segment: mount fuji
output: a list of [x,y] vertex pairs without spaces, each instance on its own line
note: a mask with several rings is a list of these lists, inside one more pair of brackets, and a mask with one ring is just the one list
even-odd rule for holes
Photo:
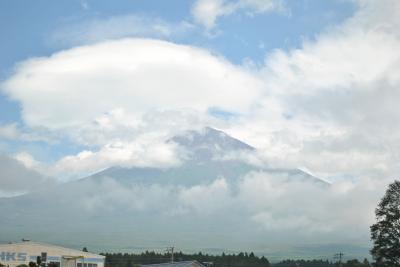
[[[255,153],[255,148],[218,130],[211,128],[205,128],[199,131],[188,131],[167,140],[174,143],[185,151],[185,160],[178,166],[164,169],[144,167],[134,167],[130,168],[115,166],[81,179],[48,187],[16,197],[0,198],[0,241],[7,242],[25,238],[77,247],[83,245],[102,251],[106,250],[128,251],[158,248],[173,244],[187,251],[227,251],[250,250],[261,253],[267,253],[268,244],[280,238],[259,226],[254,220],[256,211],[243,190],[247,186],[246,177],[263,174],[264,179],[273,179],[274,183],[303,183],[314,187],[323,188],[329,186],[326,182],[298,169],[285,169],[255,166],[229,155],[236,154]],[[266,197],[265,203],[272,205]]]
[[237,154],[250,154],[256,151],[255,148],[223,132],[210,127],[206,127],[199,131],[188,131],[167,140],[168,143],[174,142],[186,152],[186,159],[182,164],[175,168],[170,168],[166,169],[135,167],[134,168],[112,167],[84,179],[95,180],[99,180],[112,177],[112,179],[120,183],[157,184],[163,184],[192,186],[199,184],[206,184],[222,176],[231,182],[239,180],[242,176],[251,171],[262,171],[276,174],[280,174],[290,179],[305,180],[327,186],[326,182],[299,169],[285,169],[258,167],[231,156]]

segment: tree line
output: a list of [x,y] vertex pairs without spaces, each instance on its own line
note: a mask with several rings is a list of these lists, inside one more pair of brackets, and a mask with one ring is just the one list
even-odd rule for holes
[[[253,253],[248,253],[228,254],[214,255],[204,254],[200,252],[196,254],[185,254],[181,252],[175,253],[174,254],[175,261],[187,261],[196,260],[206,266],[215,267],[335,267],[339,266],[337,262],[333,262],[326,260],[284,260],[277,263],[271,264],[267,258],[263,256],[257,256]],[[105,253],[101,255],[107,256],[105,260],[106,267],[135,267],[147,264],[165,263],[171,261],[171,254],[167,253],[159,253],[152,251],[147,251],[139,254]],[[342,267],[369,267],[371,266],[367,259],[361,262],[355,259],[342,263]]]
[[[331,262],[327,260],[285,260],[278,263],[273,264],[272,266],[275,267],[336,267],[340,266],[338,262]],[[346,262],[342,263],[341,267],[370,267],[372,266],[366,258],[365,260],[361,262],[356,259],[352,259],[354,260],[349,260]]]
[[[271,267],[270,263],[267,258],[263,256],[259,257],[254,255],[254,253],[249,253],[227,254],[223,253],[220,255],[214,255],[204,254],[200,252],[195,254],[185,254],[181,252],[176,252],[174,256],[175,261],[189,261],[196,260],[207,266],[218,267]],[[148,251],[138,254],[107,253],[101,254],[106,256],[105,262],[107,267],[133,267],[144,264],[166,263],[171,261],[171,253],[159,253],[152,251]]]

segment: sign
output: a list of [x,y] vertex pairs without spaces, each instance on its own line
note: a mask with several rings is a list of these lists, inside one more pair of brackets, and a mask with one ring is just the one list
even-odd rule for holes
[[27,261],[28,255],[27,253],[22,253],[10,252],[0,251],[0,260],[4,262],[11,262],[20,261],[24,262]]

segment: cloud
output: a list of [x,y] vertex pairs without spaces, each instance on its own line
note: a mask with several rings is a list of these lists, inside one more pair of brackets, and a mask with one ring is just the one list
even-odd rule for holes
[[[52,137],[62,138],[87,147],[79,153],[66,156],[57,160],[54,166],[47,169],[53,176],[78,177],[113,165],[132,166],[158,166],[163,167],[177,165],[182,157],[169,145],[164,143],[166,139],[181,131],[210,124],[219,125],[223,120],[212,115],[210,110],[218,110],[227,114],[231,111],[239,114],[251,109],[254,101],[261,93],[262,82],[246,70],[230,63],[221,57],[199,48],[148,39],[125,39],[84,46],[62,51],[46,58],[34,58],[19,64],[14,75],[1,84],[1,90],[22,104],[22,117],[28,129]],[[21,137],[17,125],[8,125],[3,131],[6,136]]]
[[20,133],[17,127],[16,123],[12,123],[10,124],[1,125],[0,128],[0,135],[2,138],[11,139],[18,139],[20,135]]
[[131,14],[98,19],[93,19],[62,27],[53,33],[49,42],[52,44],[64,46],[74,46],[99,42],[130,37],[141,37],[167,39],[174,37],[178,37],[191,31],[194,29],[194,25],[184,21],[177,23],[170,23],[158,18],[153,18]]
[[[22,227],[27,232],[36,230],[38,232],[52,230],[55,234],[48,240],[64,238],[69,234],[83,231],[87,242],[96,243],[99,232],[105,232],[113,236],[122,247],[130,244],[131,240],[123,237],[136,236],[137,242],[144,246],[150,241],[153,246],[159,246],[165,240],[172,240],[176,244],[189,250],[209,247],[210,242],[217,248],[232,249],[237,250],[246,248],[259,253],[283,252],[290,253],[289,245],[303,248],[308,244],[342,244],[367,246],[369,239],[368,229],[374,218],[373,211],[379,199],[383,194],[383,188],[372,180],[360,182],[338,182],[328,187],[321,187],[315,183],[266,172],[250,172],[237,181],[221,177],[200,185],[186,186],[174,184],[141,184],[131,180],[117,180],[110,177],[96,177],[67,184],[48,191],[44,194],[34,194],[27,196],[29,203],[29,212],[11,213],[12,210],[25,210],[21,205],[21,200],[3,202],[0,208],[1,213],[10,212],[12,215],[2,222],[2,234],[9,236],[17,221],[30,221]],[[43,220],[43,216],[51,211],[51,219]]]
[[398,1],[359,1],[359,9],[352,17],[343,23],[319,35],[313,40],[306,40],[300,48],[288,51],[277,50],[267,55],[264,67],[257,73],[265,83],[266,96],[259,101],[259,108],[241,118],[241,122],[231,126],[229,132],[259,148],[261,158],[273,166],[282,166],[303,167],[310,170],[316,175],[330,180],[341,179],[345,177],[353,179],[396,177],[399,171],[398,156],[400,129],[394,122],[399,120],[400,113],[395,100],[399,98],[400,76],[399,68],[400,60],[399,48],[400,44],[398,18],[393,10],[398,10],[399,5]]
[[[0,167],[1,171],[0,176],[0,197],[6,197],[23,194],[30,191],[40,189],[46,182],[46,187],[54,184],[54,181],[25,166],[22,162],[4,155],[0,155]],[[23,159],[22,154],[17,158]],[[23,161],[28,165],[28,161]]]
[[264,13],[274,11],[282,12],[286,10],[282,0],[242,0],[236,1],[214,0],[197,0],[194,4],[191,11],[194,18],[196,22],[201,24],[208,30],[212,30],[216,25],[216,21],[219,17],[232,15],[232,14],[241,10],[247,11],[249,15],[260,13]]
[[215,180],[210,184],[206,185],[197,185],[184,190],[181,190],[178,196],[178,198],[186,208],[201,214],[202,216],[216,212],[218,212],[222,209],[226,208],[229,204],[231,196],[230,195],[230,186],[224,178],[220,178]]
[[[222,236],[229,233],[230,226],[241,232],[240,238],[229,241],[243,243],[249,236],[253,238],[252,249],[260,249],[260,244],[267,247],[272,246],[277,242],[303,245],[318,242],[360,244],[365,244],[369,241],[368,228],[374,220],[373,211],[383,192],[383,187],[377,186],[376,181],[368,180],[361,182],[337,182],[328,187],[323,187],[310,181],[297,180],[290,176],[264,172],[249,172],[237,182],[222,177],[205,184],[189,186],[156,184],[144,185],[132,182],[120,181],[105,177],[99,180],[90,180],[81,182],[75,185],[80,193],[71,197],[71,205],[85,211],[91,218],[95,217],[101,224],[102,217],[96,217],[100,214],[108,218],[124,210],[124,215],[120,218],[125,221],[132,215],[141,232],[148,227],[155,229],[171,220],[180,230],[191,229],[196,225],[201,225],[202,229],[208,229],[206,239],[208,243],[210,239],[217,246],[224,242]],[[175,237],[177,242],[184,241],[179,234]],[[144,221],[154,223],[150,225],[140,223]],[[82,222],[91,220],[82,216]],[[186,245],[192,249],[193,243]],[[129,228],[133,233],[137,230]],[[96,194],[87,193],[96,191]]]
[[21,152],[12,157],[21,163],[28,169],[40,169],[41,165],[41,163],[37,161],[27,152]]
[[[373,211],[383,189],[372,188],[373,181],[365,180],[359,183],[353,183],[348,181],[334,183],[328,187],[321,187],[310,182],[302,181],[280,175],[273,175],[261,172],[253,172],[244,177],[240,186],[240,201],[251,211],[250,218],[269,231],[294,231],[299,230],[304,231],[305,236],[312,235],[317,233],[327,237],[333,241],[335,233],[343,230],[352,238],[360,238],[374,220]],[[353,213],[351,217],[348,212]]]
[[88,183],[81,185],[84,193],[86,191],[87,187],[96,188],[100,194],[88,195],[82,194],[81,196],[80,203],[76,203],[79,207],[84,209],[91,214],[96,214],[97,211],[101,209],[111,213],[123,209],[129,212],[143,212],[148,213],[157,212],[161,212],[163,208],[167,207],[169,202],[173,201],[172,196],[176,190],[172,187],[161,186],[156,184],[149,186],[144,186],[136,184],[132,185],[123,185],[110,178],[103,178],[101,182],[92,181]]
[[[86,161],[78,169],[90,172],[97,167],[101,169],[106,164],[88,164],[89,158],[116,159],[112,154],[114,144],[123,144],[129,147],[143,147],[132,143],[146,134],[157,133],[154,143],[163,147],[162,142],[180,131],[210,125],[224,130],[258,148],[257,155],[251,155],[253,164],[307,169],[316,175],[329,180],[346,178],[359,179],[366,177],[394,177],[400,168],[398,158],[400,129],[395,122],[400,118],[397,106],[399,80],[399,35],[398,18],[394,11],[399,3],[395,1],[358,1],[359,9],[352,18],[304,43],[300,48],[288,51],[277,50],[267,55],[263,68],[250,70],[232,64],[220,57],[202,49],[149,39],[128,39],[88,45],[66,50],[45,58],[30,59],[17,65],[15,74],[1,85],[2,91],[22,104],[22,116],[28,127],[46,129],[57,136],[67,135],[74,142],[85,145],[92,156],[83,158],[76,154],[59,161],[59,170],[66,170],[67,162],[78,160]],[[16,125],[6,125],[0,131],[9,138],[18,135]],[[235,114],[232,119],[212,118],[215,110],[222,114]],[[264,9],[253,3],[254,8],[260,12]],[[123,157],[119,157],[121,165],[126,163]],[[216,1],[216,6],[228,4]],[[150,165],[159,160],[148,160]],[[178,162],[179,156],[171,162]],[[137,165],[145,166],[138,160]]]
[[226,111],[245,112],[250,109],[255,99],[260,95],[261,82],[244,70],[202,49],[160,41],[145,39],[125,39],[79,47],[57,53],[47,58],[39,58],[31,59],[19,64],[15,74],[1,85],[3,92],[21,103],[23,107],[22,114],[24,121],[30,126],[40,126],[52,129],[79,127],[91,122],[95,118],[117,109],[122,109],[129,114],[141,114],[149,110],[159,110],[178,109],[188,107],[204,112],[211,108],[216,107]]
[[[116,143],[131,147],[144,147],[133,142],[145,134],[158,133],[153,142],[161,147],[166,138],[181,130],[209,125],[216,126],[258,148],[257,155],[250,155],[253,164],[307,169],[319,177],[332,180],[348,177],[359,179],[366,177],[393,177],[400,169],[397,152],[399,145],[400,128],[395,123],[400,117],[397,107],[400,62],[398,21],[396,1],[357,1],[359,9],[352,18],[304,43],[300,48],[288,51],[280,50],[267,54],[263,68],[249,70],[232,64],[220,57],[199,48],[146,39],[127,39],[83,46],[63,51],[46,58],[31,59],[18,65],[14,75],[2,84],[2,90],[22,104],[24,120],[29,127],[40,127],[66,135],[73,140],[88,147],[81,155],[70,155],[58,162],[59,170],[66,170],[63,166],[74,166],[70,162],[78,160],[86,161],[78,169],[89,171],[106,164],[89,164],[89,159],[121,159],[120,163],[125,164],[125,157],[114,157],[112,148]],[[219,12],[226,13],[247,9],[259,12],[268,11],[269,1],[246,1],[233,2],[209,1],[210,8]],[[2,128],[3,136],[17,136],[16,125],[8,125]],[[221,114],[235,114],[234,119],[212,118],[212,110],[221,110]],[[145,166],[138,158],[138,165]],[[178,162],[179,157],[170,162]],[[160,160],[148,160],[154,163]]]
[[39,141],[52,142],[53,137],[51,133],[47,132],[42,129],[23,129],[16,123],[11,123],[7,124],[0,124],[0,138],[11,140],[14,140],[30,142]]
[[104,145],[97,151],[84,150],[75,155],[65,156],[49,167],[46,171],[60,179],[67,180],[72,178],[83,177],[97,172],[104,169],[117,166],[130,168],[131,167],[147,167],[162,168],[177,167],[184,158],[184,152],[180,151],[178,147],[172,143],[161,142],[156,138],[150,136],[141,136],[129,142],[119,141],[109,143]]
[[110,177],[101,177],[101,181],[95,181],[93,180],[86,184],[80,186],[94,188],[102,193],[86,197],[81,202],[86,211],[90,212],[95,214],[100,207],[105,208],[110,212],[117,211],[123,209],[132,212],[143,212],[151,214],[157,214],[168,217],[173,216],[185,216],[189,214],[196,214],[201,216],[208,215],[212,215],[221,212],[223,209],[232,204],[231,187],[224,178],[217,179],[208,184],[186,187],[178,185],[164,185],[160,184],[144,185],[136,183],[121,183]]

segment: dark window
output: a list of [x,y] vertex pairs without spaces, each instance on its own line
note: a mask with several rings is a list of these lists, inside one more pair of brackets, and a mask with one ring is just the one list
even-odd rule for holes
[[[77,263],[77,267],[97,267],[97,264],[91,263]],[[53,266],[56,267],[61,267],[59,266]]]
[[48,266],[51,267],[60,267],[60,262],[56,262],[50,261],[52,262],[49,262]]

